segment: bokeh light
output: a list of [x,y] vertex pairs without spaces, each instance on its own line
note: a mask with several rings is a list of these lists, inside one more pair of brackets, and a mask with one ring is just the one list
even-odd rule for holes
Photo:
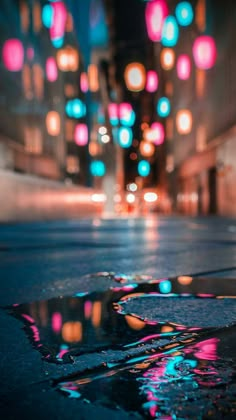
[[93,160],[90,165],[90,169],[92,176],[97,177],[102,177],[104,176],[106,172],[106,168],[104,162],[99,160]]
[[57,80],[58,75],[58,71],[56,61],[54,57],[48,57],[46,61],[46,76],[48,81],[53,82]]
[[128,64],[125,69],[124,76],[124,77],[127,89],[131,91],[135,91],[137,92],[143,90],[145,86],[146,78],[146,72],[144,67],[142,63],[135,62]]
[[24,49],[22,43],[19,39],[12,38],[5,41],[3,45],[2,54],[3,63],[7,70],[14,72],[20,71],[22,69],[24,61]]
[[186,80],[190,77],[191,69],[191,61],[188,55],[184,54],[183,54],[179,56],[177,60],[177,64],[176,66],[178,78],[181,80]]
[[162,29],[164,20],[168,14],[169,12],[167,4],[165,0],[154,0],[152,1],[147,3],[146,7],[145,12],[146,25],[149,38],[154,42],[162,40],[161,39]]
[[160,56],[160,60],[162,68],[165,70],[171,70],[174,66],[175,59],[175,55],[174,51],[170,48],[164,48],[161,52]]
[[171,108],[169,99],[166,97],[162,97],[158,100],[157,107],[157,112],[160,117],[165,117],[169,116]]
[[193,20],[194,15],[192,6],[189,2],[185,1],[181,2],[176,6],[176,8],[175,12],[178,23],[182,26],[187,26],[191,24]]
[[146,87],[145,87],[147,91],[151,93],[156,92],[156,91],[158,87],[158,76],[156,72],[152,70],[148,70],[146,76]]
[[128,148],[131,147],[133,138],[133,134],[131,128],[127,127],[120,127],[118,130],[118,142],[120,146],[124,148]]
[[179,29],[178,25],[174,16],[167,16],[167,17],[164,22],[163,26],[162,33],[161,41],[163,46],[168,47],[172,47],[176,46],[179,36]]
[[217,53],[215,41],[213,37],[205,35],[203,35],[196,38],[193,45],[193,55],[196,66],[200,69],[206,70],[211,68],[215,65]]
[[141,160],[140,162],[139,160],[138,167],[138,174],[143,177],[145,177],[149,175],[150,173],[150,164],[149,162],[145,160]]
[[176,124],[178,133],[184,135],[190,133],[192,128],[192,114],[189,110],[185,109],[181,109],[183,110],[179,110],[176,115]]
[[74,139],[76,144],[80,146],[84,146],[87,145],[88,141],[88,128],[86,124],[84,123],[79,123],[81,124],[77,124],[75,128]]

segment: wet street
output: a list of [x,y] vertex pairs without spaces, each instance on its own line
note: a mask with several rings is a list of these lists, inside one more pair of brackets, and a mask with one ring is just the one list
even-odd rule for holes
[[0,225],[0,266],[1,288],[0,302],[1,344],[1,418],[50,419],[151,419],[235,419],[236,413],[236,220],[227,218],[194,218],[151,216],[145,219],[101,219]]

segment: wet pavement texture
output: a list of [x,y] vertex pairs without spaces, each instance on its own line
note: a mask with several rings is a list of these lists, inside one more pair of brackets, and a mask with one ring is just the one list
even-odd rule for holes
[[0,230],[0,273],[1,279],[0,314],[1,336],[1,370],[2,386],[0,391],[2,419],[34,418],[68,419],[113,418],[117,419],[146,418],[175,419],[236,418],[236,298],[236,221],[232,219],[214,218],[196,219],[158,216],[144,219],[92,220],[1,225]]

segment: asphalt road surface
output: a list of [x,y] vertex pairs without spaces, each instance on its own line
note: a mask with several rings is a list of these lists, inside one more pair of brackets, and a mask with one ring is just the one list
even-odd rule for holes
[[131,419],[146,418],[175,419],[236,418],[236,412],[236,326],[236,219],[222,218],[194,218],[152,216],[145,219],[95,219],[91,220],[6,224],[0,226],[0,267],[1,289],[0,299],[1,357],[1,419],[7,419]]

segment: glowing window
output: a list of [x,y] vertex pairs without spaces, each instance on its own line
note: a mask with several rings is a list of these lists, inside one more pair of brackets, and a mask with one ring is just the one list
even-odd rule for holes
[[29,9],[25,2],[26,1],[21,1],[20,6],[20,11],[21,27],[23,32],[26,33],[28,31],[29,27],[29,21],[30,23],[29,14]]
[[204,96],[206,83],[206,73],[205,71],[200,69],[196,69],[196,94],[198,98],[202,98]]
[[46,124],[47,130],[49,135],[54,136],[55,136],[59,135],[60,131],[60,116],[58,112],[54,111],[49,111],[46,117]]
[[88,72],[89,88],[91,92],[97,92],[99,88],[98,70],[97,66],[94,64],[90,64],[88,67]]
[[202,32],[204,32],[206,28],[206,4],[205,0],[198,0],[197,7],[196,5],[195,20],[199,30]]
[[25,95],[27,99],[32,99],[33,94],[32,93],[32,83],[31,74],[31,70],[28,64],[25,64],[22,70],[22,82],[24,90]]
[[40,65],[38,64],[34,64],[33,67],[33,79],[35,96],[40,100],[43,98],[44,92],[44,84],[43,71]]
[[34,30],[36,33],[40,31],[42,25],[41,16],[41,7],[39,3],[37,1],[33,6],[33,24]]

